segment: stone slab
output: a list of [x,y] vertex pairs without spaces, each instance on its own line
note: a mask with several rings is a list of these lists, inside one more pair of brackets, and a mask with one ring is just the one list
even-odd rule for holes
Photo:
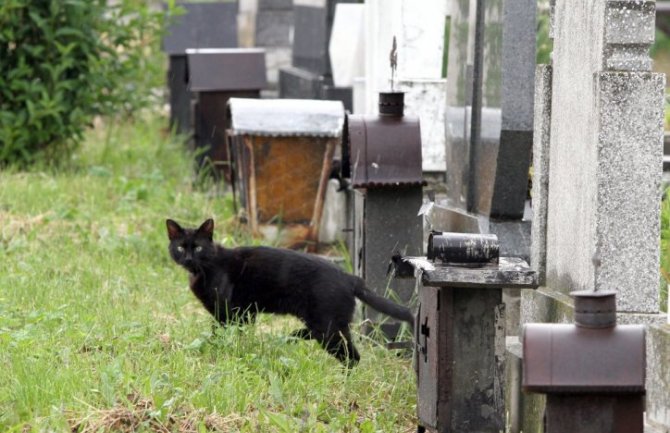
[[279,92],[280,98],[299,99],[320,99],[322,82],[321,77],[309,71],[300,68],[292,67],[289,67],[279,70]]
[[321,89],[321,94],[320,98],[326,100],[337,100],[342,102],[346,110],[351,113],[353,108],[353,87],[338,87],[328,84],[322,84]]
[[294,19],[295,25],[293,43],[293,66],[300,67],[319,75],[331,75],[331,63],[328,52],[336,6],[341,3],[354,3],[356,0],[301,0],[294,2]]
[[655,325],[648,327],[647,334],[647,392],[646,419],[647,423],[658,431],[663,432],[670,432],[670,388],[670,324],[664,325]]
[[188,133],[191,129],[191,101],[194,95],[188,90],[187,75],[187,58],[185,54],[178,56],[169,56],[168,80],[167,78],[169,91],[170,111],[170,128],[176,132],[182,134]]
[[290,67],[291,63],[291,47],[270,47],[265,49],[266,51],[266,57],[267,77],[269,85],[276,90],[279,80],[279,73],[280,69]]
[[521,391],[522,371],[522,346],[518,336],[507,336],[506,341],[505,368],[506,369],[505,380],[506,385],[505,390],[505,406],[507,410],[507,418],[506,433],[517,433],[537,431],[537,426],[541,426],[544,413],[544,409],[546,398],[544,394],[537,394],[525,393]]
[[338,179],[330,179],[328,182],[324,201],[324,205],[319,232],[319,243],[331,244],[345,239],[343,230],[346,225],[346,194],[338,191],[340,185]]
[[258,0],[258,10],[292,10],[293,6],[293,0]]
[[551,123],[551,97],[552,67],[548,65],[538,65],[536,70],[535,87],[533,153],[532,202],[533,212],[531,234],[531,253],[530,264],[538,274],[539,284],[544,285],[546,277],[546,246],[547,214],[549,179],[549,150]]
[[292,9],[287,10],[260,10],[256,15],[255,44],[259,47],[290,47],[292,42],[291,38],[292,34],[294,17]]
[[501,129],[495,175],[490,210],[490,217],[499,219],[516,220],[523,218],[525,201],[527,197],[529,172],[533,139],[533,130],[511,130]]
[[182,8],[186,10],[184,14],[174,18],[166,30],[163,42],[163,49],[170,55],[177,55],[184,54],[187,48],[233,48],[238,46],[237,21],[238,2],[234,2],[204,3],[177,3]]
[[502,44],[502,75],[501,82],[502,130],[513,131],[532,131],[534,115],[534,92],[536,41],[536,26],[537,4],[536,0],[517,0],[504,3],[503,15]]
[[[608,49],[616,46],[623,51],[634,46],[624,44],[605,31],[606,15],[616,10],[624,11],[636,5],[646,8],[646,2],[593,2],[589,15],[573,12],[584,6],[583,2],[569,0],[556,4],[555,35],[553,58],[552,111],[547,230],[547,285],[554,290],[566,293],[573,290],[598,288],[617,290],[619,311],[650,313],[658,312],[658,243],[659,205],[662,159],[662,119],[664,78],[656,73],[623,71],[601,72],[616,66],[607,65]],[[595,255],[601,264],[597,270],[592,261]]]
[[488,232],[494,234],[498,237],[500,244],[500,256],[521,258],[525,261],[529,262],[530,257],[531,237],[531,221],[513,220],[504,221],[490,220]]
[[364,75],[364,4],[338,4],[336,7],[329,47],[329,53],[334,84],[339,87],[352,87],[354,78]]
[[598,93],[597,108],[600,127],[597,148],[598,163],[596,173],[597,191],[595,217],[596,231],[595,235],[596,249],[603,263],[597,270],[595,278],[595,290],[602,290],[615,288],[618,292],[617,303],[619,311],[656,313],[659,309],[659,295],[658,290],[660,253],[658,243],[660,232],[659,200],[662,174],[662,153],[665,83],[665,74],[613,72],[600,74],[596,82]]
[[447,0],[422,0],[421,7],[417,7],[416,0],[403,0],[401,7],[401,31],[398,37],[399,41],[398,64],[398,77],[402,79],[412,79],[416,78],[434,80],[442,78],[442,68],[444,49],[444,36],[447,11]]
[[[357,218],[364,218],[365,226],[365,231],[363,239],[363,272],[366,283],[370,289],[382,295],[387,294],[387,290],[394,292],[400,302],[407,305],[413,297],[415,290],[415,282],[411,280],[392,279],[392,273],[388,273],[391,256],[397,253],[404,255],[420,255],[422,250],[422,219],[416,214],[422,202],[422,187],[409,187],[400,189],[369,189],[365,191],[364,213],[359,213]],[[382,317],[369,309],[365,316],[376,322]]]
[[445,153],[446,147],[446,115],[447,83],[446,79],[414,79],[408,80],[400,79],[397,84],[397,89],[405,93],[405,115],[409,115],[419,117],[421,121],[422,165],[423,171],[434,172],[446,172],[446,157]]

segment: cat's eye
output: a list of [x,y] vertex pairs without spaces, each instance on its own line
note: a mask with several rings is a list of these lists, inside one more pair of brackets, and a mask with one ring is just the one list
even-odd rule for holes
[[177,250],[178,252],[183,253],[184,251],[184,247],[180,246],[177,246]]
[[203,247],[201,246],[196,246],[194,249],[195,252],[198,253],[202,251]]

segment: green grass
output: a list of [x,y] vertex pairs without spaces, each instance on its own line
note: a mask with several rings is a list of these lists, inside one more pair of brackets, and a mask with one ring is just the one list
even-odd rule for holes
[[193,225],[212,215],[217,222],[216,239],[233,246],[245,239],[233,230],[231,200],[210,187],[194,188],[191,165],[181,142],[160,132],[166,119],[151,116],[118,126],[103,125],[90,132],[85,143],[64,168],[22,172],[7,170],[0,173],[0,432],[125,431],[360,432],[412,432],[415,425],[415,381],[411,362],[359,335],[358,343],[363,359],[357,368],[347,371],[312,342],[288,343],[285,336],[299,324],[291,319],[263,315],[255,326],[212,330],[212,321],[188,290],[186,274],[169,260],[164,222],[166,216]]
[[661,227],[660,256],[661,260],[660,267],[661,274],[660,295],[660,307],[661,311],[668,312],[668,286],[670,283],[670,199],[670,187],[666,189],[665,196],[661,204]]

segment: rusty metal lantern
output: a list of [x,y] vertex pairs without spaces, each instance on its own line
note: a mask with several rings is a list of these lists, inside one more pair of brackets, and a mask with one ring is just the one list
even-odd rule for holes
[[235,163],[235,179],[240,201],[245,211],[251,230],[257,234],[269,233],[281,223],[287,245],[308,241],[313,245],[317,241],[326,188],[335,149],[340,145],[344,118],[344,107],[340,101],[295,100],[286,99],[263,100],[232,98],[229,103],[230,128],[228,134]]
[[[384,295],[388,286],[395,292],[400,301],[409,304],[414,292],[414,285],[407,281],[394,281],[389,285],[388,260],[395,254],[418,256],[422,254],[423,244],[422,219],[417,214],[423,200],[422,147],[419,118],[404,115],[404,94],[399,92],[379,93],[379,115],[348,115],[342,151],[342,175],[349,179],[353,190],[349,192],[349,223],[351,231],[348,242],[356,274],[364,278],[368,287]],[[381,327],[389,337],[395,337],[400,324],[394,322],[388,322]],[[376,324],[379,317],[375,311],[366,310],[366,317]]]
[[206,167],[211,168],[216,178],[223,176],[230,181],[230,159],[226,137],[226,131],[229,126],[226,112],[228,100],[234,97],[259,98],[261,90],[267,86],[265,59],[265,49],[187,49],[189,89],[198,96],[193,108],[194,142],[196,152],[198,168]]
[[630,433],[643,432],[643,420],[645,385],[645,329],[643,325],[616,325],[615,291],[579,291],[570,293],[574,297],[575,324],[528,324],[524,326],[523,339],[523,387],[524,391],[546,394],[545,427],[548,433],[569,432],[573,433],[592,432]]

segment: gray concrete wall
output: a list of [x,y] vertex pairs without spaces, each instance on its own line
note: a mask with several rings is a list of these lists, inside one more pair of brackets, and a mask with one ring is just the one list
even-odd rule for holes
[[[654,38],[654,1],[566,0],[552,2],[554,47],[550,92],[546,92],[547,81],[538,84],[536,100],[551,107],[536,106],[535,129],[535,180],[533,191],[534,210],[532,263],[541,273],[546,262],[546,282],[536,291],[522,293],[521,322],[573,322],[573,303],[567,293],[574,290],[617,290],[618,323],[640,323],[648,325],[647,344],[647,423],[663,433],[670,430],[670,382],[667,365],[669,331],[663,315],[659,314],[659,218],[662,164],[663,115],[665,75],[652,73],[648,50]],[[534,413],[542,412],[543,401],[535,395],[527,395],[519,406]],[[524,426],[524,431],[537,431],[539,420],[523,416],[516,424]],[[546,202],[546,219],[542,214]]]

